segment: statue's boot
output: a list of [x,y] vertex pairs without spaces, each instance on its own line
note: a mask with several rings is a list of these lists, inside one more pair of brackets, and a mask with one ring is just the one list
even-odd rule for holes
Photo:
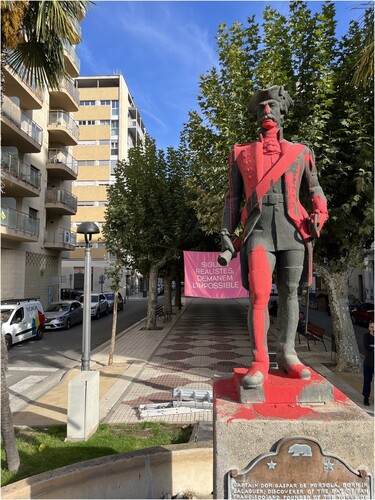
[[307,380],[311,380],[311,370],[300,362],[299,357],[295,354],[286,354],[283,352],[278,351],[276,355],[276,360],[278,364],[279,369],[285,371],[290,377],[295,378]]
[[263,385],[264,381],[268,379],[269,361],[265,324],[267,324],[267,330],[268,328],[268,323],[265,319],[268,310],[264,307],[262,303],[259,307],[256,303],[253,307],[253,314],[249,313],[249,322],[251,322],[250,333],[251,343],[253,347],[253,360],[251,366],[242,380],[242,387],[245,389],[252,389]]
[[245,389],[250,389],[262,386],[264,381],[268,379],[269,360],[261,362],[254,361],[246,374],[242,379],[242,387]]

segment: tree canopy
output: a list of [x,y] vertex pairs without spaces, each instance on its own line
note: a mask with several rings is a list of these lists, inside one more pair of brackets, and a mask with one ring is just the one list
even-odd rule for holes
[[[269,6],[264,9],[262,26],[253,17],[248,18],[247,24],[219,25],[217,37],[218,67],[211,68],[201,76],[198,99],[199,110],[190,113],[182,134],[183,145],[190,154],[193,176],[189,182],[196,196],[193,202],[197,217],[207,233],[218,233],[224,198],[227,188],[228,153],[235,143],[244,143],[257,140],[257,126],[246,113],[247,104],[255,89],[283,85],[295,101],[295,106],[285,119],[284,135],[289,141],[306,143],[315,150],[321,184],[327,196],[330,218],[316,247],[315,262],[327,283],[334,275],[336,286],[329,287],[334,328],[339,351],[339,366],[344,369],[359,369],[359,356],[348,314],[343,303],[345,295],[345,281],[352,266],[358,262],[372,238],[373,223],[373,70],[361,85],[353,85],[353,75],[368,41],[368,34],[373,24],[373,5],[366,11],[361,22],[352,21],[346,35],[340,40],[336,37],[335,4],[323,3],[320,11],[313,14],[305,1],[290,1],[288,16]],[[342,347],[344,337],[346,342],[346,354]]]
[[81,42],[78,25],[92,3],[91,0],[79,0],[19,1],[1,0],[1,51],[6,63],[24,78],[28,83],[40,86],[47,86],[58,89],[61,78],[68,76],[65,66],[64,57],[64,42],[74,45]]

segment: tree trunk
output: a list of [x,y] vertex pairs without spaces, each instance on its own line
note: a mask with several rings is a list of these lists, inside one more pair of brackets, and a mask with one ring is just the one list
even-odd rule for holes
[[114,301],[113,314],[112,329],[111,340],[109,356],[108,362],[108,366],[112,365],[113,364],[113,360],[115,347],[116,329],[117,325],[117,313],[118,309],[117,305],[118,297],[118,289],[114,294]]
[[176,276],[176,282],[175,301],[175,306],[177,306],[180,311],[181,309],[181,277],[179,273],[177,273]]
[[169,316],[172,315],[172,298],[171,287],[172,277],[170,274],[169,276],[165,276],[163,279],[164,291],[164,312],[165,316]]
[[319,264],[314,266],[315,270],[321,275],[327,287],[332,321],[333,333],[336,345],[337,355],[337,363],[336,370],[342,372],[361,373],[361,360],[353,326],[351,320],[347,302],[348,298],[348,272],[333,272],[329,269]]
[[150,268],[149,275],[148,305],[147,310],[146,326],[146,330],[157,330],[156,316],[157,296],[157,283],[159,266],[156,264],[152,264]]
[[157,330],[156,318],[157,296],[157,285],[158,273],[161,268],[165,265],[170,257],[170,252],[168,252],[157,262],[152,262],[150,266],[149,277],[149,289],[148,302],[146,324],[146,330]]
[[8,358],[7,350],[3,336],[1,336],[1,413],[1,432],[7,463],[8,470],[11,472],[17,472],[20,465],[20,461],[13,424],[12,412],[10,407],[9,394],[6,379],[6,373]]

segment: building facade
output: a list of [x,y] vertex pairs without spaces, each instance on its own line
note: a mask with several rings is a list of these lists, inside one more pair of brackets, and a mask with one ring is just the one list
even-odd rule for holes
[[58,91],[33,87],[25,83],[24,78],[6,66],[4,70],[4,91],[1,120],[2,153],[1,157],[2,177],[1,221],[1,299],[38,297],[44,306],[59,298],[61,289],[66,279],[61,270],[62,253],[74,251],[77,236],[71,229],[71,217],[77,211],[77,198],[72,192],[72,181],[77,180],[78,170],[77,163],[72,153],[72,147],[78,144],[79,132],[72,115],[79,107],[79,93],[72,79],[79,75],[80,62],[74,46],[66,43],[64,47],[65,64],[70,77],[62,80]]
[[[109,76],[81,76],[76,79],[76,85],[80,93],[79,110],[73,115],[80,131],[80,137],[77,145],[73,148],[73,153],[78,163],[78,177],[73,183],[73,193],[78,199],[77,213],[72,217],[72,231],[76,231],[79,224],[86,221],[95,222],[101,230],[105,220],[105,214],[107,203],[107,189],[115,180],[114,174],[117,162],[128,158],[128,150],[144,141],[145,129],[142,119],[122,75],[113,75]],[[107,291],[110,285],[105,275],[105,270],[108,266],[110,257],[107,253],[102,233],[93,236],[91,254],[92,270],[92,288],[94,292]],[[63,268],[66,275],[71,277],[68,287],[78,291],[83,289],[84,252],[83,235],[77,235],[77,248],[64,259]],[[133,293],[139,291],[138,274],[128,269],[124,274],[120,289],[124,292]]]

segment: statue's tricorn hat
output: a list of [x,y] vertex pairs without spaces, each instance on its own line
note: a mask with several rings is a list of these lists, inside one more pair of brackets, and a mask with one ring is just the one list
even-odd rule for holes
[[290,107],[293,107],[294,102],[287,92],[283,86],[276,86],[276,85],[266,89],[257,89],[248,104],[248,110],[251,115],[255,118],[257,117],[257,105],[262,102],[269,100],[275,100],[279,102],[281,112],[284,116],[287,113]]

